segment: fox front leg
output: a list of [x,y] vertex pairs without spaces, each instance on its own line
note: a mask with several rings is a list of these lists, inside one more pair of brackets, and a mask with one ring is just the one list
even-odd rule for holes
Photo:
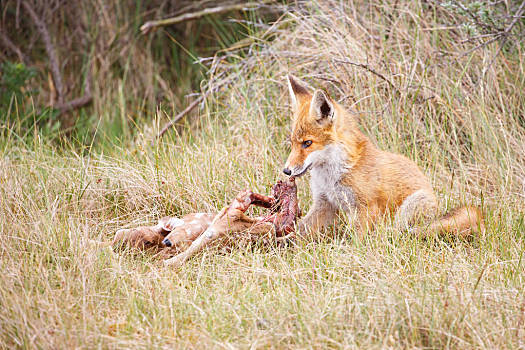
[[313,207],[309,211],[303,220],[298,223],[297,231],[299,236],[304,236],[308,234],[312,235],[316,235],[318,231],[334,223],[336,218],[337,210],[332,204],[325,200],[318,200],[314,202]]

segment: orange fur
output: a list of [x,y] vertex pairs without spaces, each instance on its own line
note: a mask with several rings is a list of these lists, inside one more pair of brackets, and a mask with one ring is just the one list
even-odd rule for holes
[[444,216],[430,223],[428,227],[417,228],[416,233],[424,238],[429,234],[437,233],[441,234],[446,233],[451,233],[463,237],[476,233],[480,233],[485,230],[484,221],[481,210],[476,207],[467,206],[454,209]]
[[[357,225],[361,233],[372,227],[377,220],[387,214],[395,215],[395,225],[404,230],[421,219],[433,217],[437,210],[437,201],[430,182],[414,162],[403,156],[378,149],[359,129],[357,118],[320,90],[310,93],[308,88],[296,78],[289,76],[288,82],[291,95],[293,112],[291,142],[291,150],[284,171],[287,175],[300,176],[308,170],[312,171],[311,184],[314,203],[311,210],[299,225],[300,232],[315,231],[334,222],[338,209],[356,213],[358,218]],[[478,208],[466,207],[452,212],[445,217],[430,224],[427,229],[436,232],[454,232],[462,235],[483,226],[481,213]]]

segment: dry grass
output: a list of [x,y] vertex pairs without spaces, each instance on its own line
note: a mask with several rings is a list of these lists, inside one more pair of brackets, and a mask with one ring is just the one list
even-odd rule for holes
[[[456,58],[470,47],[460,45],[461,30],[441,30],[446,13],[417,1],[398,3],[379,2],[372,4],[322,1],[294,9],[254,42],[245,60],[231,60],[224,67],[242,73],[233,85],[209,99],[199,118],[185,123],[152,148],[149,143],[156,125],[146,126],[133,143],[100,152],[93,148],[81,153],[56,148],[37,138],[26,145],[6,132],[0,144],[0,228],[3,240],[0,249],[0,346],[31,348],[190,348],[506,348],[525,348],[524,198],[525,148],[525,77],[522,46],[499,57],[482,78],[482,70],[498,48],[496,43],[460,59]],[[150,256],[115,256],[89,248],[88,239],[109,239],[116,228],[150,222],[163,215],[217,209],[229,201],[239,189],[248,187],[265,193],[275,180],[286,157],[289,107],[282,75],[289,71],[326,90],[360,115],[363,128],[380,147],[405,154],[416,161],[432,179],[444,208],[463,203],[482,204],[487,215],[487,233],[470,241],[420,241],[381,226],[363,242],[356,242],[351,226],[317,242],[302,242],[295,248],[234,249],[231,253],[204,252],[178,271],[165,268]],[[367,64],[390,79],[395,88],[362,68],[339,62],[346,60]],[[299,181],[302,208],[309,206],[307,181]],[[118,100],[110,108],[119,111]]]

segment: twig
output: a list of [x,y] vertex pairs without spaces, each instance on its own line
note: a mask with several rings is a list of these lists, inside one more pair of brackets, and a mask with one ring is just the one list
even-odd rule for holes
[[152,30],[158,27],[171,25],[200,18],[207,15],[219,14],[236,10],[252,10],[260,8],[262,4],[263,5],[270,2],[273,2],[273,0],[263,0],[265,1],[243,3],[230,5],[220,6],[209,8],[199,11],[190,13],[186,13],[175,17],[165,19],[149,21],[143,24],[140,28],[142,34],[148,34]]
[[60,115],[72,110],[82,107],[88,104],[92,101],[92,97],[91,93],[87,94],[86,94],[81,97],[74,99],[62,104],[58,104],[54,106],[55,108],[59,109],[60,113]]
[[491,60],[490,64],[486,67],[485,71],[489,69],[496,57],[498,56],[509,37],[512,30],[517,23],[525,9],[525,0],[520,4],[520,6],[513,17],[514,19],[505,29],[496,33],[493,33],[494,37],[468,50],[459,56],[458,59],[463,57],[481,48],[485,47],[490,44],[501,39],[503,39],[498,50],[495,56]]
[[53,103],[53,107],[59,110],[59,116],[71,110],[82,107],[88,104],[92,101],[91,84],[92,75],[91,74],[91,66],[89,63],[85,83],[84,95],[78,98],[65,102],[64,101],[64,94],[63,81],[59,66],[57,55],[48,30],[45,23],[35,12],[31,6],[27,1],[21,1],[22,4],[35,24],[41,36],[45,46],[46,52],[49,58],[49,62],[58,99],[57,103]]
[[487,72],[494,62],[502,50],[504,46],[507,41],[512,30],[515,25],[520,18],[522,14],[525,10],[525,0],[521,2],[521,4],[516,13],[514,19],[505,30],[498,38],[503,38],[497,51],[487,66],[482,71]]
[[22,4],[36,26],[41,35],[42,39],[44,42],[46,51],[49,58],[50,66],[52,74],[58,97],[58,103],[62,104],[64,99],[63,92],[64,93],[62,76],[60,72],[56,51],[46,26],[45,24],[34,11],[30,4],[26,1],[22,1]]
[[[218,83],[214,85],[216,79],[210,80],[206,86],[205,91],[194,101],[167,123],[157,135],[157,139],[163,136],[170,128],[174,126],[176,122],[182,118],[190,112],[209,95],[213,92],[217,91],[222,87],[229,84],[237,78],[242,72],[242,70],[224,79]],[[221,73],[219,76],[223,75]]]
[[203,94],[202,94],[194,101],[167,123],[158,134],[157,137],[158,138],[162,137],[175,123],[183,117],[194,109],[199,103],[203,101],[206,96],[212,91],[210,90]]
[[0,29],[0,38],[6,47],[8,48],[16,54],[21,62],[25,64],[28,62],[26,57],[22,52],[19,47],[15,45],[5,33],[4,31]]
[[[157,134],[156,139],[161,138],[170,128],[174,126],[176,122],[182,118],[190,112],[210,94],[213,92],[218,91],[222,86],[227,85],[239,76],[242,72],[242,70],[230,76],[215,84],[216,81],[227,73],[227,71],[223,71],[211,78],[203,89],[205,92],[201,93],[199,97],[194,101],[167,123],[164,126],[161,131]],[[222,61],[228,57],[227,55],[219,57],[214,56],[208,73],[209,77],[214,75],[218,66]],[[153,145],[155,140],[153,140],[151,145]]]
[[489,33],[487,34],[483,34],[465,39],[461,40],[460,43],[463,44],[471,42],[476,40],[485,38],[490,37],[492,37],[498,34],[499,33]]
[[461,54],[458,58],[461,58],[473,52],[490,44],[491,43],[496,41],[500,39],[501,38],[501,34],[497,33],[499,34],[495,34],[495,36],[489,40],[486,41],[476,46]]
[[84,106],[91,103],[92,99],[91,84],[92,74],[91,70],[91,66],[88,62],[88,70],[86,76],[84,92],[84,96],[69,101],[65,103],[60,104],[56,104],[54,107],[60,111],[60,115],[67,112]]
[[489,31],[492,29],[497,29],[495,30],[500,31],[503,29],[495,27],[492,27],[480,21],[479,16],[474,15],[470,10],[470,9],[461,4],[456,1],[452,2],[459,8],[469,15],[471,18],[478,26],[479,27]]
[[522,1],[521,5],[520,6],[514,16],[513,15],[514,19],[511,23],[505,30],[505,35],[508,35],[516,24],[519,19],[520,19],[522,15],[525,10],[525,1]]
[[389,84],[392,88],[398,92],[399,92],[399,90],[392,82],[392,81],[387,78],[382,74],[378,72],[372,68],[367,64],[360,63],[349,61],[350,60],[333,59],[334,62],[348,64],[362,68],[366,70],[380,78]]

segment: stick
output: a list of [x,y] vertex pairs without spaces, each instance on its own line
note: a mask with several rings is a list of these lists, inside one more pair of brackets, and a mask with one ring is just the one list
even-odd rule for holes
[[35,12],[31,6],[27,1],[22,1],[22,4],[35,24],[40,33],[45,46],[46,51],[48,55],[54,84],[58,95],[58,102],[53,104],[53,107],[59,110],[59,116],[71,110],[87,105],[92,101],[91,86],[91,69],[89,66],[85,82],[85,92],[84,96],[65,102],[64,101],[64,93],[62,76],[60,72],[57,55],[48,30],[44,22]]
[[84,96],[69,101],[65,103],[59,103],[54,106],[55,108],[59,109],[60,115],[67,112],[84,106],[88,104],[92,101],[91,85],[92,73],[91,69],[91,65],[92,64],[88,63],[88,70],[86,75],[86,79],[84,85]]
[[399,91],[399,89],[387,78],[382,74],[378,72],[373,69],[367,64],[352,62],[347,60],[333,59],[333,61],[341,63],[349,64],[355,66],[365,69],[371,73],[377,76],[389,84],[394,90]]
[[157,135],[157,138],[160,138],[179,120],[194,109],[199,103],[203,101],[205,97],[209,94],[209,91],[201,95],[194,101],[165,125],[162,129]]
[[491,59],[488,65],[483,68],[483,73],[487,72],[490,68],[502,50],[508,39],[510,35],[512,30],[517,23],[521,16],[525,10],[525,0],[520,4],[520,5],[515,14],[514,19],[504,30],[494,34],[494,37],[488,40],[465,52],[458,57],[461,58],[496,41],[501,40],[499,43],[500,45],[495,55]]
[[491,60],[489,64],[484,70],[487,71],[501,51],[509,36],[512,30],[517,23],[521,16],[524,11],[525,13],[525,0],[523,0],[516,12],[514,16],[511,16],[515,19],[505,28],[506,29],[490,35],[494,35],[494,37],[470,49],[459,56],[458,59],[463,57],[498,40],[502,39],[500,46],[497,52]]
[[171,25],[200,18],[207,15],[219,14],[236,10],[254,10],[259,8],[263,5],[267,3],[274,1],[272,0],[267,0],[263,1],[257,2],[252,2],[214,7],[205,9],[200,11],[190,13],[186,13],[175,17],[164,19],[158,20],[148,21],[140,27],[142,34],[146,35],[152,30],[158,27]]
[[92,101],[92,97],[91,93],[86,93],[84,96],[71,100],[65,103],[55,105],[54,107],[58,109],[59,109],[61,115],[62,114],[68,112],[68,111],[76,109],[84,106],[88,104]]
[[21,62],[27,65],[27,61],[28,62],[26,57],[22,52],[19,47],[16,46],[5,33],[4,31],[0,29],[0,39],[3,41],[4,45],[16,54]]
[[45,45],[45,48],[49,58],[51,71],[52,73],[54,83],[57,91],[58,99],[59,104],[63,103],[63,83],[62,76],[60,72],[58,61],[55,48],[51,40],[49,33],[45,24],[38,16],[34,11],[30,4],[26,1],[22,1],[22,4],[35,24],[37,28],[41,35],[43,41]]
[[[207,85],[206,92],[203,93],[194,101],[165,125],[162,129],[157,135],[157,139],[161,137],[179,120],[191,111],[210,94],[215,91],[218,91],[222,86],[227,85],[231,82],[238,76],[240,72],[225,79],[213,86],[214,81],[210,81]],[[153,139],[152,143],[153,145],[154,141]]]
[[503,37],[497,52],[496,53],[489,63],[489,65],[485,68],[484,69],[485,73],[489,69],[494,62],[498,55],[499,55],[508,39],[511,32],[513,28],[522,14],[525,10],[525,0],[523,0],[521,4],[516,13],[514,19],[510,24],[505,30],[502,35]]

